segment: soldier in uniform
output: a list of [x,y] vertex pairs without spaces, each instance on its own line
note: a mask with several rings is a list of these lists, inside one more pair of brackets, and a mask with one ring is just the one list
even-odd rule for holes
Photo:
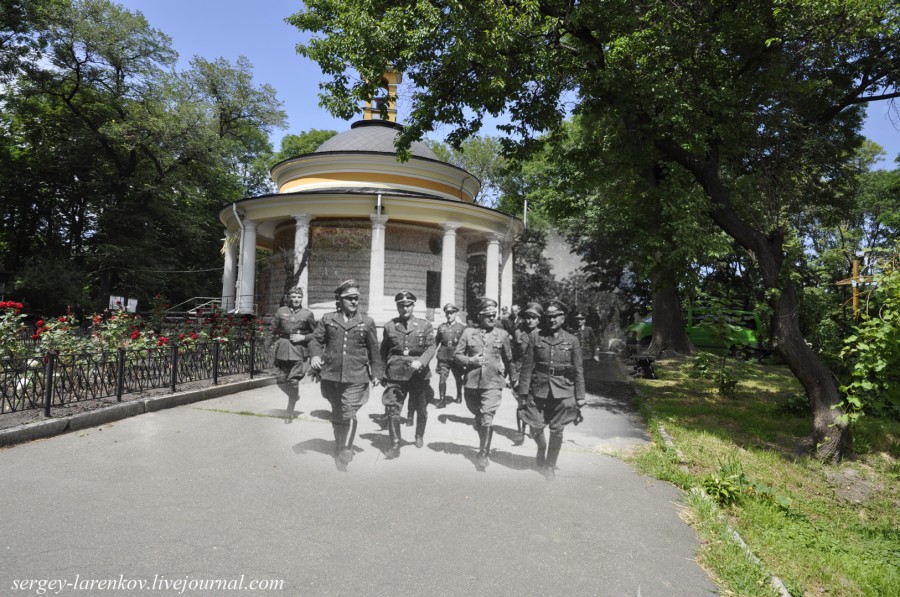
[[476,459],[476,467],[483,472],[489,464],[490,447],[493,431],[492,424],[495,413],[500,404],[506,376],[510,378],[511,386],[515,386],[510,337],[506,331],[496,326],[497,316],[497,302],[491,298],[481,297],[476,300],[478,326],[468,328],[464,331],[456,348],[454,356],[456,363],[465,369],[464,393],[466,405],[475,418],[474,426],[479,435],[479,449]]
[[[578,338],[562,329],[567,309],[563,303],[553,300],[544,305],[544,327],[531,333],[529,340],[530,345],[524,354],[518,389],[520,405],[524,407],[523,418],[530,427],[538,448],[536,460],[539,468],[548,480],[554,479],[556,465],[563,438],[564,426],[577,420],[580,408],[585,404],[585,389],[581,346]],[[544,429],[548,425],[550,429],[549,445],[544,435]]]
[[316,325],[315,317],[312,312],[302,307],[303,293],[302,288],[294,287],[288,291],[286,304],[277,310],[273,318],[271,328],[275,339],[274,350],[274,362],[280,373],[278,379],[279,385],[283,387],[290,398],[289,411],[293,410],[293,403],[298,399],[298,389],[296,383],[304,378],[308,370],[309,351],[308,344]]
[[398,458],[400,452],[401,436],[400,417],[405,399],[409,396],[410,406],[417,414],[415,437],[415,446],[420,449],[424,444],[424,433],[427,422],[427,407],[433,393],[430,382],[430,362],[436,351],[433,328],[427,320],[416,318],[413,314],[416,296],[408,290],[403,290],[394,297],[399,315],[385,324],[380,354],[386,365],[382,384],[386,387],[381,398],[386,410],[391,446],[387,454],[388,459]]
[[578,337],[582,348],[583,357],[585,361],[591,360],[598,355],[598,351],[595,332],[592,327],[585,325],[586,317],[583,313],[577,312],[574,317],[576,324],[572,333]]
[[[512,345],[516,378],[519,380],[523,357],[529,345],[529,335],[538,328],[543,312],[542,307],[536,303],[530,303],[522,314],[520,327],[514,332]],[[520,404],[517,410],[517,434],[513,441],[514,445],[518,446],[523,444],[525,439],[526,425],[523,419],[524,409]],[[517,395],[519,389],[513,388]]]
[[463,381],[464,370],[455,363],[454,356],[456,347],[466,326],[456,318],[459,308],[452,303],[447,303],[443,308],[447,321],[439,326],[434,339],[437,346],[437,372],[439,376],[439,386],[440,400],[437,408],[444,408],[448,402],[453,401],[451,397],[446,392],[448,375],[452,373],[456,383],[456,397],[455,402],[462,403]]
[[344,470],[354,456],[353,443],[357,427],[356,413],[369,399],[369,383],[376,383],[383,375],[383,366],[379,351],[375,324],[371,317],[358,313],[359,291],[358,284],[352,278],[340,284],[335,290],[337,312],[325,314],[317,325],[310,345],[311,359],[310,366],[320,377],[322,394],[332,406],[332,423],[335,440],[335,455],[339,469]]

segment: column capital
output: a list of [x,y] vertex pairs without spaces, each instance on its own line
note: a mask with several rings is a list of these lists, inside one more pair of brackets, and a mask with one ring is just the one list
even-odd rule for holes
[[301,214],[293,214],[292,216],[295,220],[297,225],[304,225],[308,226],[310,224],[312,217],[308,214],[299,213]]
[[256,230],[257,226],[257,222],[249,219],[244,219],[242,223],[245,229]]
[[444,235],[447,236],[455,235],[457,230],[461,227],[461,224],[456,222],[447,222],[443,224]]
[[372,228],[380,228],[382,229],[386,227],[386,224],[390,217],[386,215],[370,214],[369,216],[372,223]]
[[499,233],[491,233],[487,235],[487,242],[490,244],[495,244],[499,245],[501,241],[506,237]]

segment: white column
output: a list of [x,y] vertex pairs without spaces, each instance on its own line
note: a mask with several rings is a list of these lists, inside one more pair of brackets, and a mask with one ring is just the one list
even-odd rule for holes
[[242,250],[238,280],[236,303],[238,313],[253,313],[255,300],[255,272],[256,250],[256,233],[257,223],[246,219],[243,222],[243,237],[241,245]]
[[369,302],[368,309],[370,316],[378,319],[383,309],[385,258],[385,233],[388,216],[371,214],[370,218],[372,222],[371,239],[370,273],[369,290]]
[[223,248],[224,252],[224,263],[222,281],[221,309],[227,312],[233,310],[235,306],[235,302],[237,271],[237,266],[239,235],[237,231],[226,231]]
[[296,285],[302,289],[305,297],[308,297],[308,263],[303,265],[303,270],[298,272],[301,266],[303,256],[309,244],[309,234],[311,217],[307,214],[294,214],[295,224],[294,250],[293,265],[293,276],[297,280]]
[[500,278],[500,299],[499,304],[501,308],[505,306],[510,309],[514,301],[513,294],[513,244],[508,242],[502,245],[502,266]]
[[461,224],[449,222],[444,224],[444,233],[442,245],[442,260],[440,302],[441,308],[448,303],[455,303],[456,275],[456,232]]
[[497,300],[499,299],[499,293],[500,241],[502,237],[498,234],[492,234],[487,238],[486,265],[485,296]]

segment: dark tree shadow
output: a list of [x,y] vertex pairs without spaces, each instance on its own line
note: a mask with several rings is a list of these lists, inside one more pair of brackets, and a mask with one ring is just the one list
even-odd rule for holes
[[370,420],[378,425],[381,431],[386,431],[388,427],[388,420],[386,416],[382,413],[374,413],[368,415]]
[[474,417],[464,417],[456,415],[443,413],[438,415],[437,419],[441,424],[445,424],[449,422],[463,424],[469,426],[474,426],[475,421]]
[[[390,437],[386,434],[382,433],[365,433],[358,436],[358,437],[369,442],[372,447],[380,451],[384,455],[386,455],[391,447]],[[405,440],[406,439],[401,439],[401,448],[406,445],[411,444],[412,443]]]
[[310,416],[316,418],[323,420],[331,421],[332,414],[330,410],[314,410],[310,412]]
[[294,445],[292,448],[295,454],[301,455],[310,452],[315,452],[327,455],[333,457],[335,445],[334,441],[330,441],[322,438],[313,438]]

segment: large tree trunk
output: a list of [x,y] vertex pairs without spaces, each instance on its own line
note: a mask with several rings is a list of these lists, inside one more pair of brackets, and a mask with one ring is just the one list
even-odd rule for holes
[[800,331],[796,297],[793,283],[788,280],[783,283],[780,295],[774,302],[774,348],[800,382],[806,392],[813,415],[813,437],[817,459],[828,462],[838,462],[850,446],[850,431],[846,422],[839,421],[841,399],[832,373],[806,343]]
[[693,354],[693,347],[686,334],[684,319],[682,315],[680,301],[674,286],[671,282],[657,284],[655,279],[652,311],[653,323],[653,333],[652,340],[647,352],[657,355],[664,351],[669,351],[681,354]]
[[743,220],[733,208],[728,191],[721,184],[714,164],[708,163],[698,170],[702,175],[699,179],[716,206],[712,213],[713,218],[720,227],[756,258],[765,287],[772,298],[770,302],[774,310],[773,329],[773,347],[800,382],[806,392],[813,415],[813,436],[816,458],[826,462],[839,462],[850,447],[850,431],[847,423],[839,420],[841,398],[832,372],[806,343],[800,330],[797,299],[794,285],[784,268],[783,232],[777,230],[767,236]]

